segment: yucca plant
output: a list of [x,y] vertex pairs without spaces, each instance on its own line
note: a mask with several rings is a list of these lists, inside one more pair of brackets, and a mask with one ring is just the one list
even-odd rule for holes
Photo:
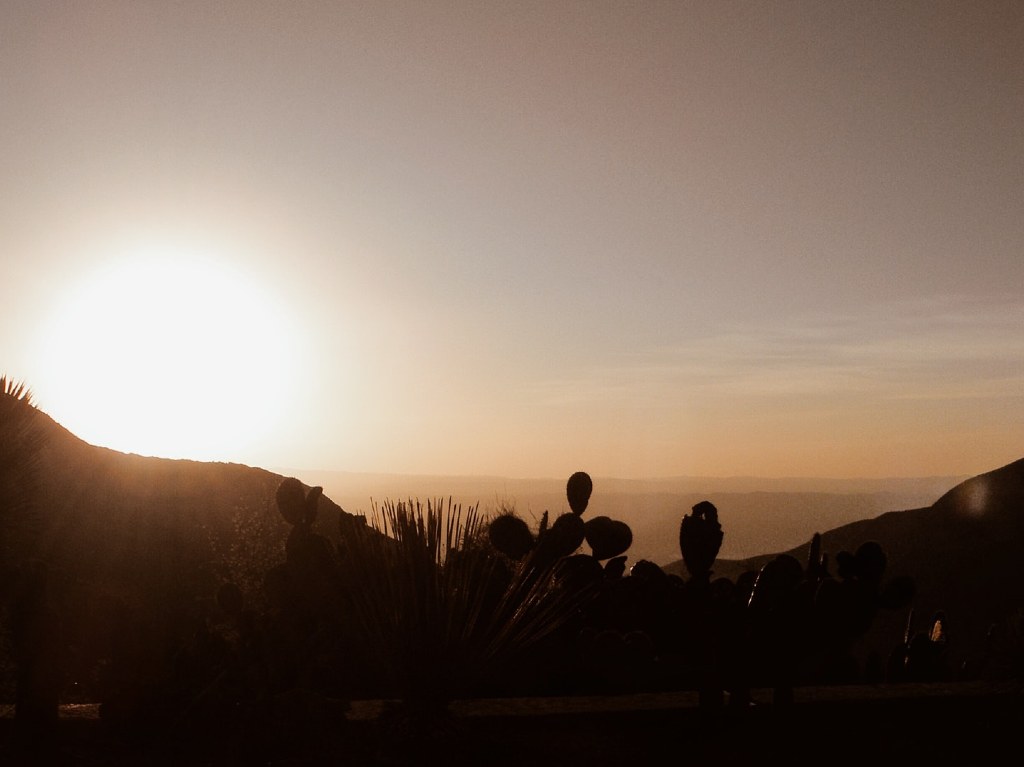
[[411,500],[374,505],[367,525],[353,531],[339,564],[355,626],[369,647],[373,648],[394,694],[411,710],[444,709],[451,700],[473,693],[480,682],[563,625],[588,596],[585,591],[568,588],[557,578],[555,563],[543,567],[528,559],[518,564],[496,554],[487,541],[486,521],[476,505],[464,509],[450,499],[423,502]]
[[31,726],[50,725],[57,720],[60,674],[56,672],[61,649],[57,632],[58,618],[49,597],[49,567],[27,555],[31,549],[39,471],[47,437],[41,414],[34,405],[32,393],[25,384],[0,375],[0,597],[0,625],[5,633],[9,630],[17,672],[15,713],[18,720]]
[[0,375],[0,532],[5,550],[0,550],[0,555],[6,563],[15,553],[7,549],[12,546],[15,530],[23,532],[31,526],[37,483],[37,476],[47,435],[40,412],[36,409],[32,392],[25,384]]

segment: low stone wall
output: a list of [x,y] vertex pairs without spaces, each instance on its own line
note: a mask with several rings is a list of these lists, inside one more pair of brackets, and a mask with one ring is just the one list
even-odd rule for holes
[[106,765],[173,765],[184,767],[261,764],[293,767],[332,764],[359,765],[425,765],[507,767],[683,765],[755,765],[767,759],[793,759],[798,764],[955,764],[961,767],[1017,754],[1024,720],[1024,689],[1019,683],[964,684],[796,688],[792,705],[773,705],[770,690],[754,690],[752,706],[702,709],[694,692],[570,698],[511,698],[455,701],[443,716],[417,720],[389,701],[354,701],[346,708],[333,701],[327,718],[305,711],[298,717],[272,717],[259,727],[200,742],[174,736],[174,729],[152,740],[107,730],[93,705],[63,706],[57,727],[47,734],[20,734],[10,706],[0,708],[0,765]]

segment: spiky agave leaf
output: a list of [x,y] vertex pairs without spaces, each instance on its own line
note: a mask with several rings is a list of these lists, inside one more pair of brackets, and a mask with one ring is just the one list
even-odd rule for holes
[[464,511],[449,498],[446,507],[442,501],[386,503],[374,509],[368,525],[355,535],[341,564],[356,624],[386,670],[397,693],[408,700],[446,702],[471,690],[474,684],[495,667],[561,626],[585,596],[559,588],[550,567],[543,572],[528,558],[511,566],[482,545],[487,529],[476,505]]
[[452,581],[452,573],[444,567],[450,552],[458,547],[460,538],[475,531],[475,509],[470,511],[465,522],[452,507],[442,535],[441,502],[428,502],[427,507],[410,499],[407,503],[386,501],[382,508],[374,505],[368,525],[355,533],[341,562],[343,575],[357,628],[391,675],[393,684],[409,691],[422,687],[426,661],[439,654],[448,641],[447,636],[455,621],[454,614],[469,612],[461,601],[464,593],[456,588],[444,599],[445,580]]
[[[41,415],[35,406],[32,392],[25,384],[0,375],[0,530],[4,541],[9,543],[10,537],[6,532],[15,527],[26,529],[26,521],[32,522],[37,484],[37,479],[47,435]],[[10,552],[0,552],[2,557]]]

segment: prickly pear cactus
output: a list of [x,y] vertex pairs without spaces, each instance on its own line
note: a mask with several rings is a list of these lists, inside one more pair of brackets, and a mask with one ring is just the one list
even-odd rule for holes
[[591,477],[586,472],[578,471],[571,475],[568,480],[566,488],[567,498],[572,512],[578,515],[582,515],[586,509],[593,489],[593,483]]
[[808,579],[816,581],[828,576],[828,555],[822,551],[822,537],[819,532],[815,532],[808,549],[808,556],[806,568],[806,574]]
[[278,508],[283,518],[290,524],[294,526],[310,526],[316,520],[320,498],[324,492],[321,486],[311,487],[308,492],[304,488],[303,484],[297,479],[293,477],[282,479],[276,491],[276,500]]
[[297,525],[302,522],[305,511],[305,493],[303,485],[298,479],[292,477],[284,479],[280,482],[276,491],[276,503],[283,518],[291,525]]
[[488,527],[488,533],[489,539],[494,548],[515,561],[520,560],[533,549],[536,541],[526,522],[512,513],[503,513],[492,520]]
[[[549,524],[549,513],[544,511],[536,535],[531,532],[527,523],[511,512],[502,513],[491,521],[488,530],[489,540],[496,550],[516,561],[527,559],[534,565],[545,567],[553,565],[560,560],[577,556],[589,556],[599,562],[609,560],[607,572],[610,577],[621,576],[625,570],[625,553],[633,543],[632,531],[626,523],[602,515],[584,522],[582,516],[588,505],[593,489],[592,479],[586,472],[578,471],[569,476],[566,486],[566,495],[571,511],[560,515]],[[576,555],[585,541],[591,548],[591,555]]]
[[626,523],[603,516],[598,516],[588,521],[585,526],[585,539],[590,546],[594,557],[599,560],[605,560],[617,557],[629,549],[632,543],[632,531]]
[[582,544],[585,536],[585,525],[581,517],[570,512],[558,516],[548,530],[538,536],[538,549],[540,555],[550,561],[573,555]]
[[712,567],[720,549],[724,536],[718,517],[717,508],[710,502],[705,500],[693,506],[690,514],[684,516],[681,521],[679,533],[679,546],[685,565],[693,578],[705,580],[709,579]]

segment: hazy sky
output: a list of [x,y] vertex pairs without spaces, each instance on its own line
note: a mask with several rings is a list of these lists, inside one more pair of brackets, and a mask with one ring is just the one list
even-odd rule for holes
[[595,475],[914,476],[984,472],[1024,456],[1024,10],[1022,2],[399,2],[86,2],[4,1],[0,7],[0,307],[0,372],[29,384],[40,407],[88,441],[131,452],[281,466],[363,471],[559,477],[581,468]]

